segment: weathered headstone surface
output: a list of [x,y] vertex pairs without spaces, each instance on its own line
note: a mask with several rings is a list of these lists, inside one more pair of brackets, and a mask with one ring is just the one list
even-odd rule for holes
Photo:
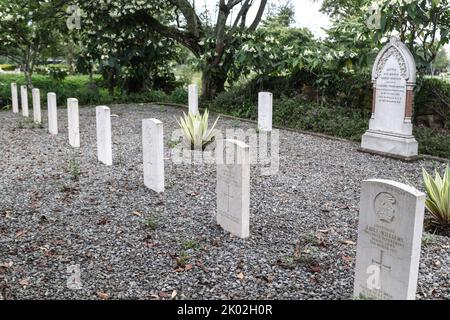
[[59,134],[58,133],[58,129],[57,112],[57,103],[56,94],[51,92],[50,91],[47,95],[48,118],[48,125],[49,133],[55,135]]
[[110,108],[103,106],[97,106],[96,109],[97,138],[97,146],[98,160],[103,163],[107,165],[112,165],[112,149],[111,126],[111,117]]
[[164,191],[164,159],[163,130],[163,124],[160,120],[154,119],[144,119],[142,122],[143,139],[142,137],[143,145],[143,156],[144,178],[144,183],[146,187],[159,193]]
[[387,180],[374,180],[365,180],[362,185],[361,195],[354,288],[354,296],[367,299],[388,300],[398,300],[415,299],[420,255],[424,213],[425,194],[410,186]]
[[268,92],[260,92],[258,96],[258,129],[262,131],[272,131],[272,118],[273,98],[272,93]]
[[18,99],[17,83],[11,83],[11,87],[12,103],[12,109],[13,113],[17,113],[19,112]]
[[194,84],[192,84],[188,86],[188,95],[189,111],[190,113],[197,114],[199,113],[198,108],[198,86]]
[[35,89],[37,88],[33,89],[32,90],[32,98],[33,110],[33,114],[34,122],[39,124],[42,122],[41,117],[41,108],[40,93],[39,89]]
[[217,183],[216,187],[217,207],[217,223],[225,230],[241,238],[248,238],[250,234],[249,227],[250,187],[250,165],[249,146],[241,141],[231,139],[217,140]]
[[79,122],[79,117],[78,100],[74,98],[69,98],[67,103],[68,109],[68,126],[69,140],[69,144],[73,147],[77,148],[80,147],[80,143]]
[[416,67],[413,56],[405,44],[393,36],[389,42],[379,53],[376,59],[372,70],[373,96],[372,116],[369,125],[369,130],[363,135],[362,139],[361,150],[364,151],[402,158],[407,160],[416,158],[418,154],[418,144],[412,134],[413,126],[411,120],[413,109],[414,88],[416,80]]
[[28,98],[27,86],[23,85],[21,87],[21,99],[22,115],[25,117],[29,117]]

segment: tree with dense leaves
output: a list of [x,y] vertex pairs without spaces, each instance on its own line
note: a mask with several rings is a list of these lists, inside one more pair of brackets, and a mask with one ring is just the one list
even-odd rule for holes
[[24,0],[0,0],[0,55],[8,57],[12,61],[20,66],[24,73],[28,86],[32,88],[32,77],[36,63],[41,58],[43,53],[50,50],[55,47],[60,39],[60,31],[64,24],[60,10],[64,5],[64,1],[60,0],[36,0],[32,1]]
[[[206,98],[211,98],[224,89],[228,76],[229,71],[233,63],[233,55],[236,49],[243,45],[241,35],[254,32],[260,23],[268,0],[218,0],[217,7],[217,20],[211,24],[210,16],[198,14],[199,10],[195,5],[195,1],[185,0],[163,0],[159,1],[149,0],[84,0],[79,0],[78,5],[87,13],[83,20],[95,24],[97,15],[91,13],[100,10],[107,10],[121,22],[141,26],[142,30],[139,32],[157,34],[167,39],[173,40],[187,48],[200,60],[203,78],[202,95]],[[252,21],[248,21],[248,14],[251,7],[257,5],[256,13]],[[234,19],[230,21],[233,14]]]
[[410,48],[414,55],[419,68],[423,70],[434,60],[439,51],[445,44],[449,43],[450,31],[450,0],[324,0],[322,7],[322,11],[328,13],[336,20],[359,19],[363,18],[367,24],[361,30],[376,46],[380,46],[388,40],[389,35],[393,34],[397,34],[404,43]]

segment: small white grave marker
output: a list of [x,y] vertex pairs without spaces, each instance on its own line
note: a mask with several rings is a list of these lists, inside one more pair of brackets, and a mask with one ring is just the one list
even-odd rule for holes
[[188,86],[188,96],[189,108],[189,112],[193,114],[197,114],[199,113],[198,106],[198,87],[196,84],[192,84]]
[[67,100],[68,112],[68,124],[69,142],[71,146],[76,148],[80,147],[80,143],[79,122],[79,117],[78,100],[74,98],[70,98]]
[[32,90],[32,98],[33,110],[33,114],[34,122],[39,124],[42,122],[41,117],[41,108],[40,93],[39,89],[35,89],[37,88],[33,89]]
[[21,99],[22,115],[25,117],[29,117],[28,101],[28,97],[27,86],[23,85],[21,87]]
[[360,208],[354,290],[354,297],[382,300],[405,300],[415,299],[418,274],[425,202],[425,194],[410,186],[387,180],[374,180],[365,180],[362,185]]
[[112,165],[112,150],[111,127],[110,108],[103,106],[97,106],[96,109],[97,138],[97,146],[98,160],[103,163],[107,165]]
[[17,113],[19,112],[18,99],[17,83],[11,83],[11,87],[12,103],[12,109],[13,113]]
[[143,159],[144,175],[144,183],[146,187],[159,193],[164,192],[164,161],[163,128],[163,124],[160,120],[154,119],[143,119],[142,124]]
[[217,140],[217,184],[216,188],[217,206],[217,222],[222,228],[236,236],[243,238],[248,238],[250,233],[249,228],[250,187],[250,169],[249,146],[243,142],[231,139]]
[[260,92],[258,96],[258,129],[262,131],[272,131],[272,124],[273,104],[273,97],[272,93],[268,92]]
[[58,133],[58,129],[57,112],[57,103],[56,94],[51,92],[50,91],[47,95],[48,116],[48,125],[49,133],[55,135],[59,134]]

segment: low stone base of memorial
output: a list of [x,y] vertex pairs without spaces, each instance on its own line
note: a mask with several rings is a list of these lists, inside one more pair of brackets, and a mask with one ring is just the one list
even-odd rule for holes
[[377,154],[409,161],[413,161],[418,159],[418,143],[412,134],[411,136],[391,134],[384,132],[380,132],[373,130],[368,130],[362,137],[361,147],[359,151]]

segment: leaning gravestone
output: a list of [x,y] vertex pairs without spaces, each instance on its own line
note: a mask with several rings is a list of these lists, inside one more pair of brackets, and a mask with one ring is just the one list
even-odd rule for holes
[[243,142],[231,139],[217,140],[217,184],[216,188],[217,206],[217,222],[222,228],[236,236],[243,238],[249,238],[249,216],[250,194],[250,169],[249,146]]
[[142,132],[143,154],[144,182],[145,186],[154,191],[159,193],[164,192],[164,154],[163,131],[163,124],[160,120],[154,119],[144,119],[142,122]]
[[393,181],[373,179],[364,181],[362,185],[359,221],[354,290],[354,296],[359,298],[383,300],[411,300],[415,298],[418,274],[425,201],[425,194],[410,186]]
[[11,87],[12,103],[12,109],[13,113],[17,113],[19,112],[18,99],[17,83],[11,83]]
[[56,94],[51,92],[50,91],[47,95],[48,115],[48,129],[50,134],[57,135],[58,133],[57,111],[57,103]]
[[41,122],[41,107],[40,94],[40,90],[35,88],[36,89],[32,89],[32,96],[33,112],[34,123],[40,124]]
[[67,100],[68,114],[68,127],[69,139],[69,143],[72,147],[76,148],[80,147],[80,143],[79,122],[79,117],[78,100],[74,98],[70,98]]
[[258,96],[258,129],[261,131],[266,131],[268,132],[272,131],[272,127],[273,99],[272,93],[268,92],[260,92]]
[[390,42],[379,52],[374,64],[372,71],[373,93],[372,115],[369,125],[369,129],[362,137],[361,151],[377,153],[384,155],[398,157],[407,160],[411,160],[417,158],[418,152],[418,144],[412,133],[413,126],[411,120],[413,109],[414,88],[416,79],[416,67],[413,56],[406,46],[399,40],[395,37],[391,37]]
[[197,114],[199,113],[198,108],[198,87],[196,84],[192,84],[188,86],[188,98],[189,108],[189,112],[193,114]]
[[112,165],[112,149],[111,126],[111,117],[110,108],[103,106],[97,106],[96,109],[96,117],[97,139],[97,147],[98,161],[99,161],[107,165]]
[[25,117],[29,117],[28,101],[28,97],[27,86],[23,85],[21,87],[21,99],[22,115]]

